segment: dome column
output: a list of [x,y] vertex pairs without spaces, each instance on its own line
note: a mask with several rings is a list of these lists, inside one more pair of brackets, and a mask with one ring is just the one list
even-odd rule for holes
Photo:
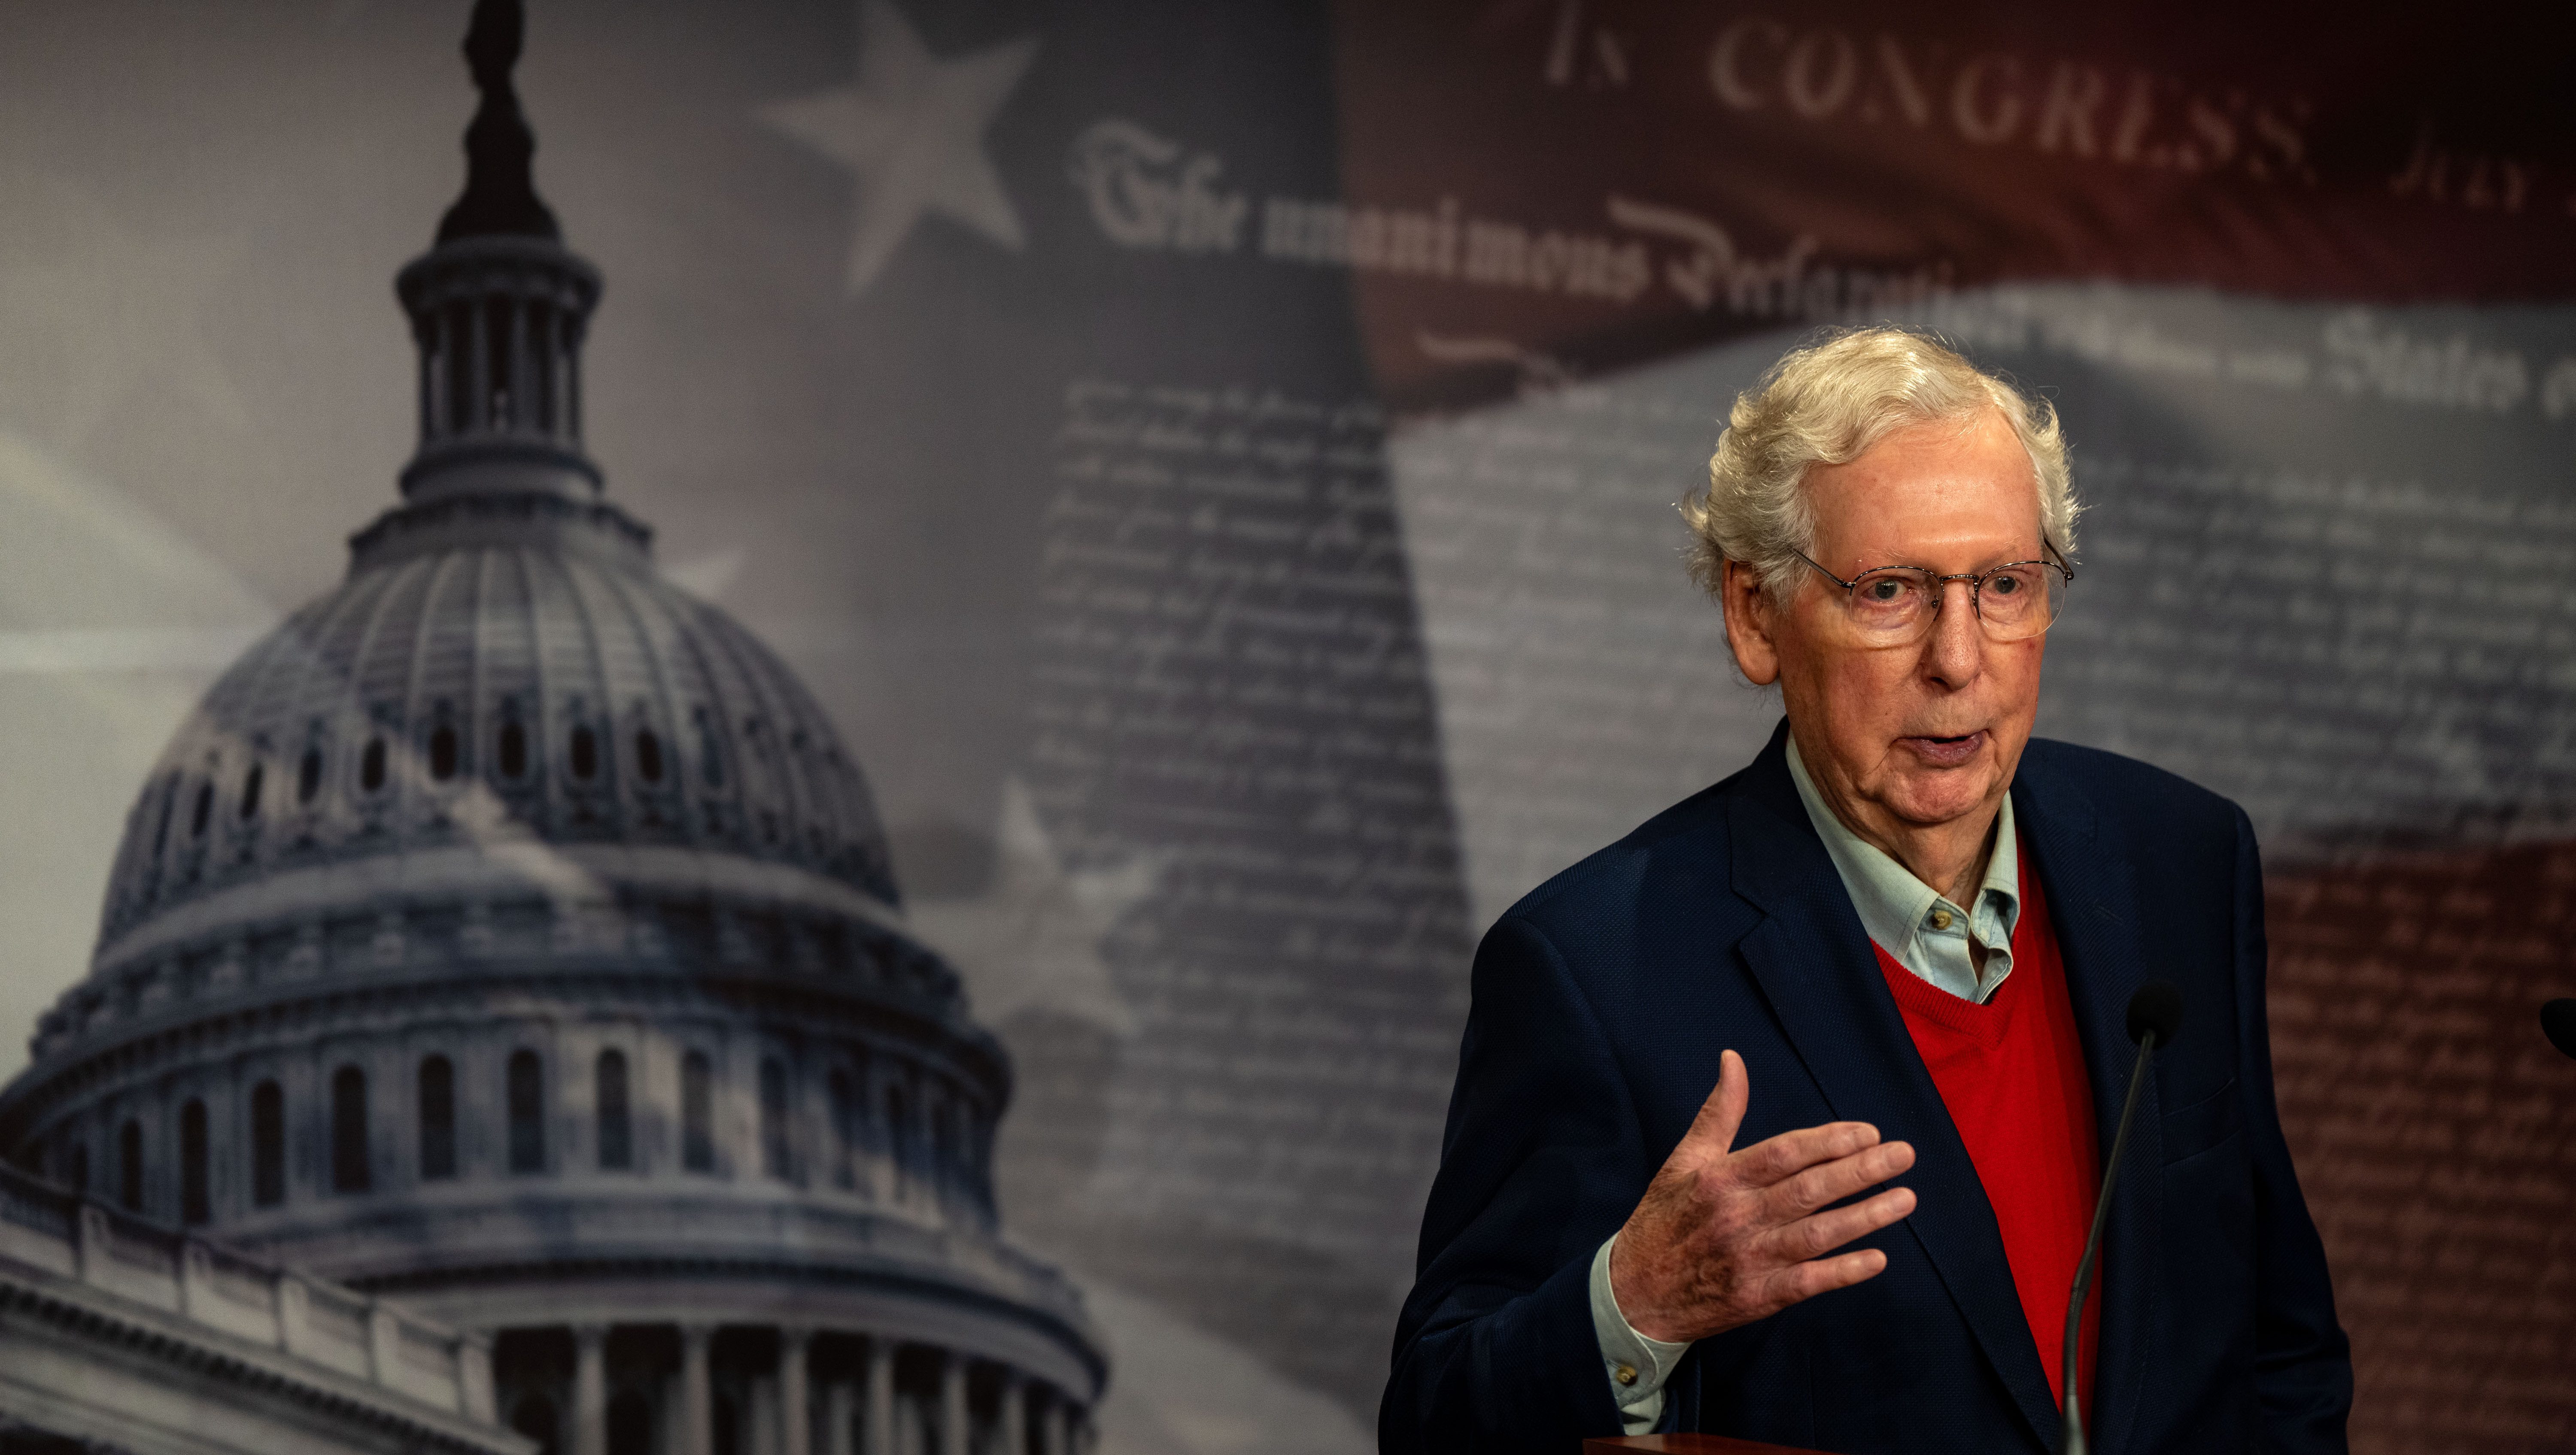
[[605,1359],[606,1328],[598,1325],[583,1325],[572,1328],[575,1350],[573,1455],[607,1455],[607,1389]]
[[1044,1455],[1075,1455],[1077,1432],[1075,1425],[1076,1410],[1071,1400],[1059,1392],[1050,1401],[1042,1421],[1041,1440]]
[[890,1339],[878,1334],[867,1342],[865,1407],[866,1435],[864,1455],[896,1455],[895,1387],[894,1374],[895,1348]]
[[681,1348],[681,1437],[677,1446],[677,1455],[713,1455],[713,1400],[709,1350],[714,1328],[701,1324],[679,1325]]
[[811,1455],[808,1362],[811,1332],[802,1328],[779,1328],[778,1392],[781,1438],[779,1455]]
[[1023,1378],[1017,1369],[1005,1368],[1003,1374],[996,1419],[997,1429],[996,1455],[1027,1455]]
[[956,1351],[942,1349],[940,1353],[940,1406],[937,1455],[970,1455],[970,1412],[967,1383],[968,1361]]
[[859,1455],[854,1448],[853,1427],[858,1405],[857,1389],[847,1377],[837,1377],[830,1380],[824,1391],[825,1436],[819,1455]]

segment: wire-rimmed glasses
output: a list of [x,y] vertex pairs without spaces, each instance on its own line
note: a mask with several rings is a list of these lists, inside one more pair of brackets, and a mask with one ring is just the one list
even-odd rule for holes
[[1847,619],[1864,641],[1873,646],[1905,646],[1925,637],[1942,608],[1948,582],[1965,582],[1970,586],[1972,609],[1990,638],[2001,641],[2025,639],[2045,633],[2056,618],[2073,571],[2053,545],[2043,538],[2044,559],[2011,562],[1980,572],[1941,574],[1924,567],[1894,566],[1875,568],[1846,581],[1798,551],[1798,558],[1846,592]]

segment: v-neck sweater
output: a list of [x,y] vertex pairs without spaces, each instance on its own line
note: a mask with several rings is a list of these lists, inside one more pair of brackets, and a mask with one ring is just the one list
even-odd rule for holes
[[[2012,935],[2014,973],[1981,1005],[1926,983],[1873,941],[1876,960],[1979,1178],[1996,1221],[2018,1296],[2053,1394],[2061,1398],[2065,1309],[2096,1205],[2100,1160],[2092,1100],[2059,945],[2027,853],[2017,855],[2022,907]],[[2099,1284],[2084,1316],[2081,1359],[2087,1403],[2091,1404],[2100,1303]]]

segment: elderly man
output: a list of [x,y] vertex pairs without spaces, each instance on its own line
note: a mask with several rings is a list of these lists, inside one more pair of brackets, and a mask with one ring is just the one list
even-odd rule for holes
[[2123,1013],[2136,987],[2161,976],[2182,989],[2184,1029],[2154,1063],[2116,1187],[2078,1371],[2096,1451],[2342,1450],[2351,1374],[2325,1265],[2277,1120],[2267,1047],[2262,889],[2251,826],[2235,806],[2158,769],[2031,736],[2044,646],[2071,575],[2076,507],[2056,417],[1928,338],[1877,328],[1793,352],[1737,403],[1689,518],[1698,539],[1694,572],[1721,603],[1736,664],[1753,684],[1780,686],[1787,720],[1752,764],[1531,892],[1484,937],[1439,1172],[1381,1414],[1381,1451],[1574,1452],[1581,1436],[1694,1429],[1843,1452],[2055,1450],[2064,1313],[2132,1063]]

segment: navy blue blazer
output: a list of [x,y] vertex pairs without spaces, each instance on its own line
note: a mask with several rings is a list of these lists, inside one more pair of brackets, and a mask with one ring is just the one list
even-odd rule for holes
[[[1588,1267],[1598,1245],[1621,1225],[1718,1080],[1721,1050],[1737,1049],[1750,1070],[1751,1105],[1736,1146],[1828,1120],[1862,1120],[1916,1147],[1914,1214],[1858,1243],[1887,1253],[1881,1275],[1699,1343],[1669,1380],[1663,1425],[1842,1452],[2053,1452],[2059,1421],[1986,1194],[1876,965],[1864,931],[1786,770],[1784,725],[1754,763],[1559,875],[1510,909],[1480,943],[1457,1083],[1379,1420],[1381,1452],[1576,1452],[1581,1437],[1622,1432],[1589,1315]],[[2105,1455],[2234,1450],[2343,1451],[2352,1377],[2324,1257],[2278,1125],[2268,1052],[2262,886],[2251,824],[2232,803],[2160,770],[2101,751],[2034,739],[2012,785],[2018,825],[2061,942],[2106,1157],[2134,1059],[2124,1009],[2139,984],[2161,975],[2183,991],[2182,1031],[2155,1059],[2109,1219],[2101,1266],[2098,1388],[2083,1391],[2092,1449]]]

